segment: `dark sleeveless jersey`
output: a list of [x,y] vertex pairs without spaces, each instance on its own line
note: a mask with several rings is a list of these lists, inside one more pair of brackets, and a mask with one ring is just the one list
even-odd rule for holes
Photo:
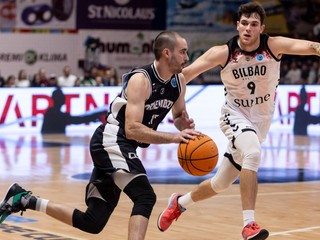
[[[130,80],[131,76],[137,73],[143,73],[147,78],[150,82],[150,96],[146,101],[142,123],[146,126],[155,130],[171,109],[174,104],[179,97],[181,92],[181,85],[180,80],[177,74],[173,75],[169,81],[165,81],[161,79],[153,63],[139,68],[134,69],[128,73],[124,74],[122,78],[123,82],[123,87],[120,95],[114,99],[110,106],[110,111],[107,117],[107,123],[112,124],[119,126],[119,130],[118,134],[121,133],[125,138],[125,114],[127,99],[126,92],[125,92],[127,85]],[[140,143],[136,143],[141,147],[146,147],[150,144]]]

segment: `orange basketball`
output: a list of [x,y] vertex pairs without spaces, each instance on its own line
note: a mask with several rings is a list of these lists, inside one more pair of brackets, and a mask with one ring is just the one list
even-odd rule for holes
[[178,159],[181,167],[188,173],[194,176],[203,176],[209,174],[216,167],[218,160],[219,156],[218,149],[216,143],[208,136],[203,134],[199,136],[196,136],[194,140],[190,140],[189,143],[180,143],[178,149]]

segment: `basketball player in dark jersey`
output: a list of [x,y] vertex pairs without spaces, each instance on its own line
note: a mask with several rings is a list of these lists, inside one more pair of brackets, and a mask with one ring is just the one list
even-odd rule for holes
[[[141,240],[145,238],[149,218],[156,200],[156,195],[146,175],[146,171],[139,158],[136,151],[137,147],[147,147],[151,144],[159,144],[187,142],[200,132],[194,130],[195,126],[193,119],[189,118],[186,109],[185,99],[186,83],[181,71],[189,59],[187,52],[188,48],[186,41],[177,32],[161,32],[156,38],[154,44],[155,61],[151,64],[133,70],[123,76],[123,88],[120,95],[111,103],[110,111],[107,117],[107,123],[98,127],[92,137],[90,144],[90,151],[94,165],[90,181],[86,189],[86,203],[88,207],[85,212],[41,198],[33,196],[30,191],[25,190],[17,184],[12,185],[0,206],[0,224],[9,214],[29,209],[41,211],[65,223],[89,233],[98,233],[104,228],[117,204],[122,191],[132,200],[133,206],[129,221],[128,240]],[[180,131],[174,132],[166,132],[156,131],[158,126],[171,109],[175,127]]]
[[263,33],[265,27],[264,22],[265,12],[262,6],[256,1],[239,6],[237,28],[239,35],[234,37],[224,45],[212,47],[190,65],[183,70],[187,83],[204,72],[217,66],[221,67],[221,78],[225,88],[225,103],[222,107],[220,122],[220,128],[230,141],[221,164],[215,176],[202,182],[192,191],[184,195],[175,193],[170,197],[168,206],[158,217],[158,228],[162,231],[167,230],[174,220],[178,218],[185,209],[193,203],[206,199],[224,191],[240,176],[240,188],[243,213],[243,226],[242,235],[243,239],[260,240],[266,239],[269,235],[268,231],[261,228],[256,222],[254,216],[255,206],[258,189],[257,178],[257,172],[260,164],[261,154],[261,144],[265,138],[270,126],[274,110],[275,92],[279,82],[280,74],[280,61],[283,54],[302,55],[320,55],[320,43],[283,37],[271,37]]

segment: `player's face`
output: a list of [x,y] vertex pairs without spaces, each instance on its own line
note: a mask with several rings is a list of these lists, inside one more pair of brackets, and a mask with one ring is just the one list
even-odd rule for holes
[[172,73],[174,74],[181,73],[183,68],[184,68],[189,59],[188,54],[188,48],[186,40],[182,38],[179,38],[178,37],[176,46],[174,50],[171,54],[171,56],[169,59],[169,68],[170,68]]
[[237,29],[239,33],[240,43],[241,47],[245,49],[242,50],[250,51],[254,50],[259,46],[260,42],[260,35],[263,31],[265,27],[265,25],[261,24],[260,16],[256,13],[252,13],[249,17],[242,15],[240,19],[237,23]]

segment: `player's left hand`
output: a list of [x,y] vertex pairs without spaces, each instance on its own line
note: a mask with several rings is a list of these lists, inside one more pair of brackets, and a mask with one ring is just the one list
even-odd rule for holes
[[195,126],[194,119],[190,118],[189,117],[186,111],[184,109],[184,112],[183,110],[180,118],[181,120],[181,129],[195,129]]

